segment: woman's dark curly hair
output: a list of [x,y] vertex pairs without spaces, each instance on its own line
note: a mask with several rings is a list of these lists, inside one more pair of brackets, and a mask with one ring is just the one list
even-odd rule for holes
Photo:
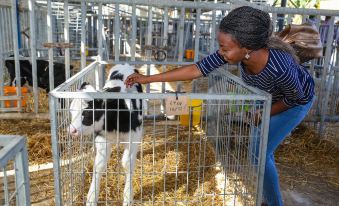
[[257,50],[263,48],[269,48],[278,49],[282,50],[291,54],[296,61],[298,61],[294,50],[289,44],[285,43],[276,37],[272,37],[273,28],[270,17],[268,13],[248,6],[243,6],[233,10],[225,17],[221,20],[219,27],[219,31],[226,33],[231,34],[234,39],[238,42],[241,47],[247,48],[251,50]]

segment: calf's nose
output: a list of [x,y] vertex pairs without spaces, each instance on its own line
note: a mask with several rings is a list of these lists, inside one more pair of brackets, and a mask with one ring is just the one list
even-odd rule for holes
[[78,133],[77,129],[72,126],[70,126],[69,129],[69,133],[72,135],[76,136]]

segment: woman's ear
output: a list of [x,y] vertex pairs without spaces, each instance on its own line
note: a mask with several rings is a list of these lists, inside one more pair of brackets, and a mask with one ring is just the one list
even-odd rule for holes
[[253,52],[252,51],[252,50],[245,47],[243,47],[244,51],[245,54]]

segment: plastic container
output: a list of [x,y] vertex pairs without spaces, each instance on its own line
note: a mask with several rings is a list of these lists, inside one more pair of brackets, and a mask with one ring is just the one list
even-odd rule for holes
[[[180,115],[180,124],[184,126],[189,126],[191,120],[191,126],[194,126],[199,124],[200,123],[202,106],[203,100],[197,99],[191,99],[193,100],[189,100],[189,108],[190,114],[186,115]],[[191,119],[190,117],[191,114]]]
[[193,59],[194,57],[194,51],[192,50],[187,50],[186,49],[185,54],[186,59]]
[[[13,96],[17,95],[16,92],[16,87],[12,86],[4,86],[4,95],[7,96]],[[22,98],[21,105],[22,107],[26,106],[27,97],[28,89],[25,87],[21,87]],[[8,108],[13,107],[17,107],[17,104],[18,100],[5,100],[4,103],[5,103],[5,107]]]

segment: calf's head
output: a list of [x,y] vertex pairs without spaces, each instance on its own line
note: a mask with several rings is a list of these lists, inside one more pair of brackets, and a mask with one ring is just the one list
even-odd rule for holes
[[[95,100],[77,99],[73,99],[70,105],[71,122],[68,128],[68,132],[73,136],[77,136],[81,134],[84,135],[89,135],[102,130],[104,123],[104,111],[103,100]],[[79,91],[86,92],[96,92],[98,91],[93,87],[87,83],[83,83],[81,86]]]

